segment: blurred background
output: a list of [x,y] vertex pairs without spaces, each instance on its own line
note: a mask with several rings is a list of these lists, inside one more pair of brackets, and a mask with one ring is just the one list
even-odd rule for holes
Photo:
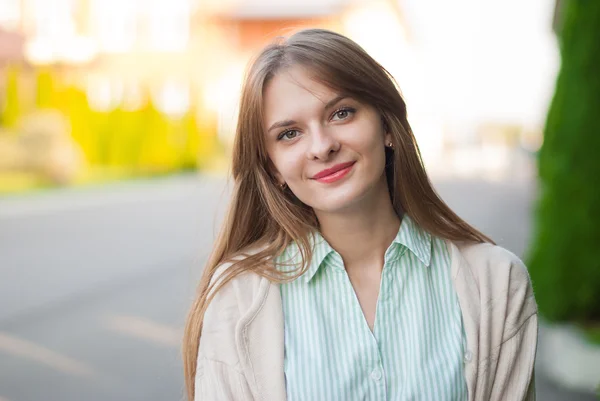
[[409,119],[421,148],[425,165],[439,193],[461,216],[522,258],[529,267],[542,317],[536,372],[539,400],[594,400],[600,384],[600,252],[598,176],[600,163],[591,152],[600,148],[600,125],[594,121],[600,109],[600,2],[543,0],[287,0],[0,0],[0,401],[141,400],[181,400],[184,392],[179,348],[184,318],[228,200],[227,174],[241,82],[248,59],[273,38],[306,27],[326,27],[353,38],[396,77],[408,106]]

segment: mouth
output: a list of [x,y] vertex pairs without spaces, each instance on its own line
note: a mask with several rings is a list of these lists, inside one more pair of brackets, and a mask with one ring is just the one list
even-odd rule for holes
[[331,183],[339,180],[349,173],[352,169],[355,163],[354,161],[353,162],[341,163],[333,166],[333,167],[321,171],[312,177],[316,181],[324,183]]

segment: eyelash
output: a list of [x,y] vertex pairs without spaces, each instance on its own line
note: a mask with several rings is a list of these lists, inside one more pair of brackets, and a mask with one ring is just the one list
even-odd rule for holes
[[[344,106],[339,108],[331,114],[330,119],[334,117],[337,113],[343,112],[347,112],[350,114],[357,112],[355,108],[349,107]],[[282,140],[286,134],[290,132],[299,131],[295,129],[287,129],[283,131],[277,136],[277,140]]]

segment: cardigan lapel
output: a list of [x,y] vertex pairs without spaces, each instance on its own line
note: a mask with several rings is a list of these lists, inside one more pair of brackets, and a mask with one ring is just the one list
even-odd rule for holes
[[462,254],[458,246],[450,241],[446,241],[451,257],[451,270],[453,283],[458,299],[463,319],[463,323],[467,341],[467,349],[465,349],[465,375],[468,391],[468,397],[469,401],[475,401],[475,393],[477,386],[477,375],[479,355],[479,325],[481,310],[479,301],[480,297],[478,285],[474,275],[467,261]]
[[269,282],[266,278],[262,278],[257,291],[259,301],[255,310],[247,314],[244,319],[239,322],[236,331],[236,340],[242,369],[252,391],[254,401],[286,401],[286,392],[284,370],[284,324],[281,296],[278,284]]

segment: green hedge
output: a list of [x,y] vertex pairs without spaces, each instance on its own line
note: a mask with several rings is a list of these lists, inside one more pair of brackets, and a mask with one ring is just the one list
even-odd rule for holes
[[600,0],[570,0],[565,5],[562,27],[559,37],[562,62],[554,95],[547,118],[544,135],[544,141],[539,157],[540,198],[536,209],[536,230],[528,260],[528,264],[541,314],[549,320],[558,321],[600,322]]

